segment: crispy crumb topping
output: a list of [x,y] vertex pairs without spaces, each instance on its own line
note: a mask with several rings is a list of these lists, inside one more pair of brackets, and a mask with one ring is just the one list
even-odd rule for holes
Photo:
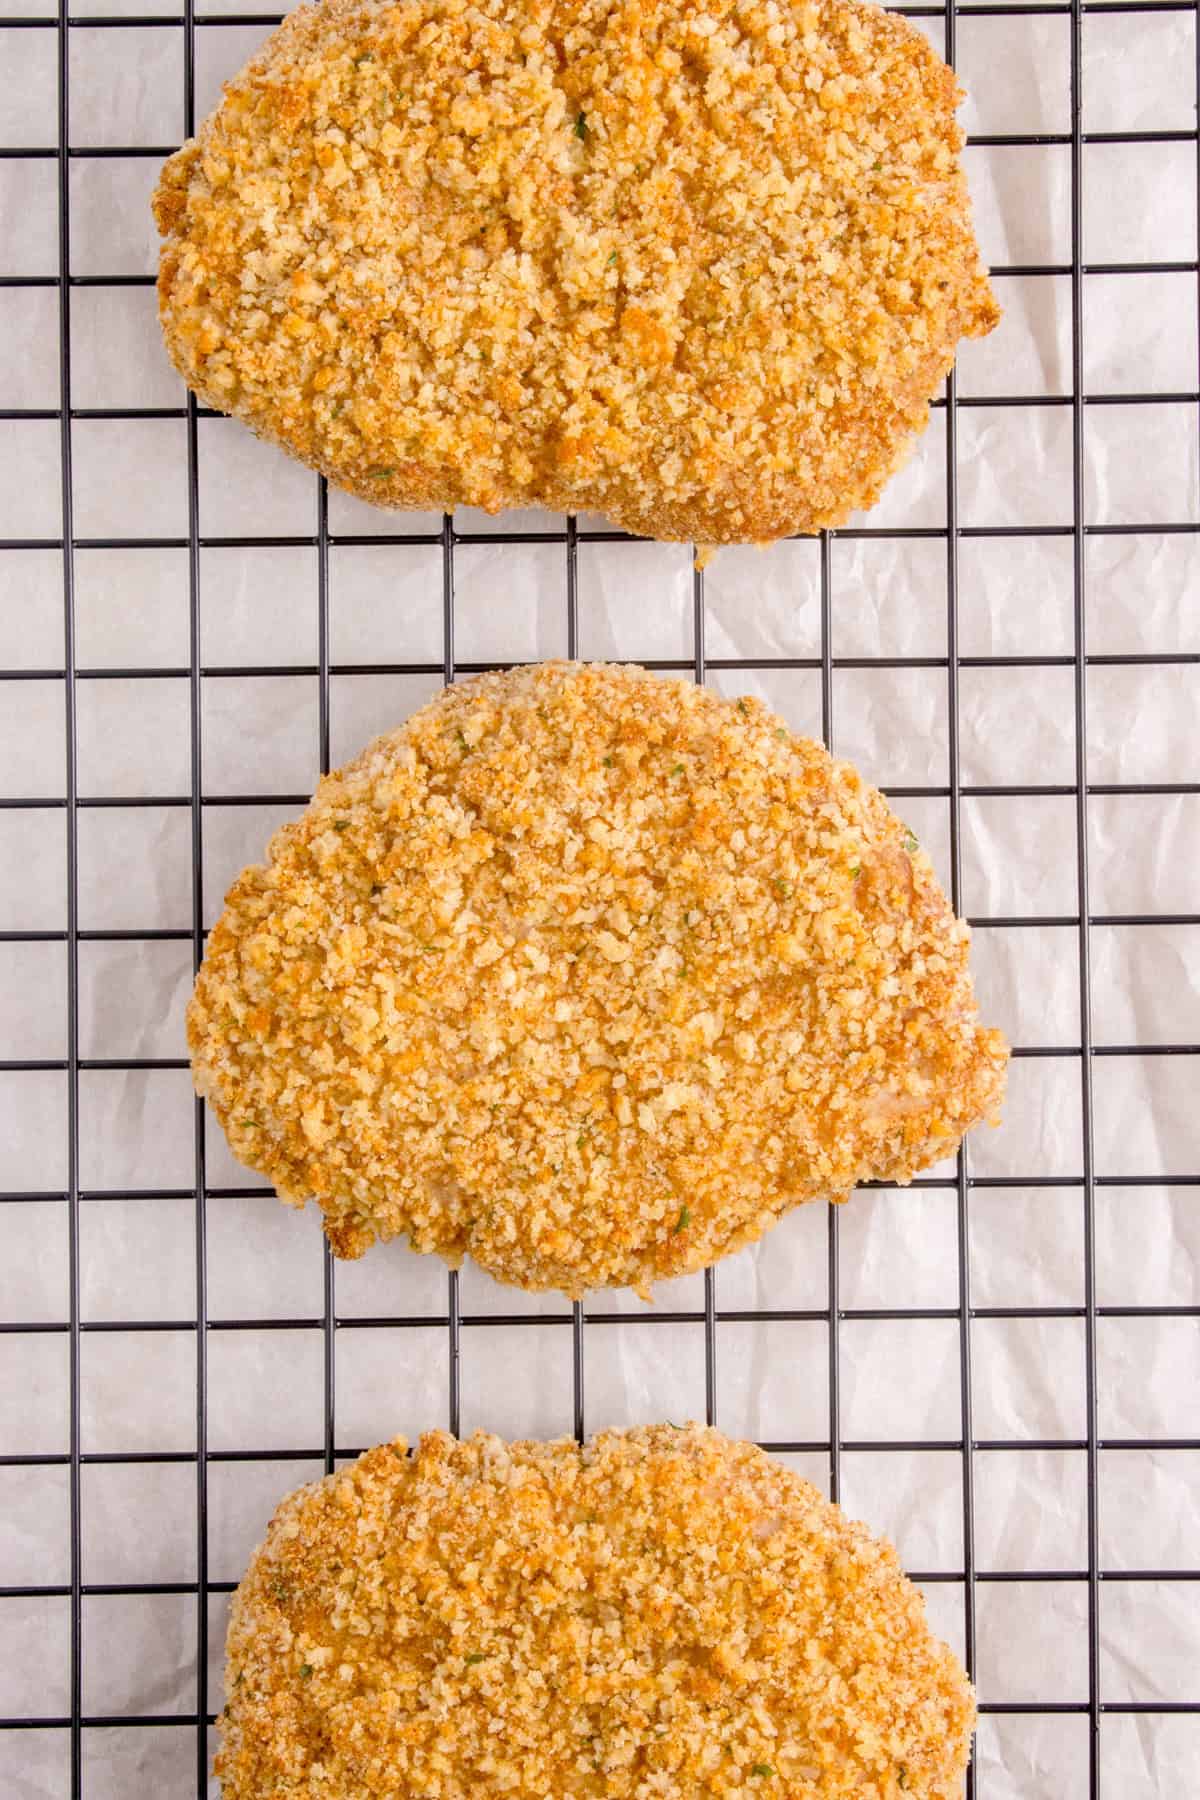
[[529,506],[602,511],[632,531],[717,545],[833,526],[873,501],[920,429],[961,336],[987,333],[999,317],[972,235],[953,76],[913,24],[860,0],[350,0],[294,11],[232,83],[217,111],[165,166],[154,204],[163,244],[158,293],[167,346],[181,374],[199,394],[369,501],[390,506]]
[[749,699],[734,703],[687,682],[659,680],[636,668],[546,663],[457,684],[320,786],[305,815],[275,835],[266,865],[244,871],[210,937],[187,1021],[195,1076],[239,1155],[294,1203],[317,1197],[334,1250],[349,1257],[396,1233],[456,1264],[468,1253],[498,1278],[530,1288],[635,1285],[698,1268],[756,1238],[794,1204],[841,1198],[865,1178],[902,1180],[954,1151],[964,1130],[998,1108],[1008,1052],[999,1033],[979,1028],[967,964],[968,943],[915,840],[859,775]]
[[585,1446],[426,1435],[412,1458],[400,1438],[282,1502],[233,1602],[217,1770],[227,1800],[303,1794],[330,1800],[591,1796],[670,1800],[716,1795],[753,1800],[958,1800],[974,1717],[973,1692],[955,1656],[928,1631],[921,1596],[902,1573],[895,1551],[758,1449],[698,1426],[607,1431]]

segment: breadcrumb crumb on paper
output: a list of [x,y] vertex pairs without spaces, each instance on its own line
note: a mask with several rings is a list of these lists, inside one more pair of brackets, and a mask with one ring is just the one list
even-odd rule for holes
[[693,684],[608,665],[542,664],[459,683],[320,785],[307,813],[275,835],[266,865],[242,873],[211,935],[187,1019],[194,1074],[240,1159],[269,1177],[284,1200],[318,1199],[334,1250],[349,1257],[397,1234],[457,1265],[467,1253],[498,1279],[529,1288],[636,1287],[699,1268],[752,1241],[798,1202],[843,1198],[863,1179],[903,1180],[954,1151],[965,1129],[999,1110],[1008,1051],[999,1033],[979,1026],[968,970],[968,929],[954,917],[924,854],[875,789],[749,698],[734,703]]
[[167,348],[182,377],[202,397],[368,501],[390,507],[537,507],[605,513],[632,532],[713,546],[815,531],[872,504],[922,428],[962,335],[984,335],[1000,318],[972,233],[954,77],[913,24],[862,0],[678,0],[648,9],[640,0],[328,0],[293,12],[231,83],[219,108],[165,165],[153,205],[162,243],[158,298]]
[[233,1601],[217,1768],[226,1800],[260,1800],[264,1794],[462,1800],[481,1795],[666,1800],[773,1795],[798,1800],[949,1800],[960,1795],[975,1713],[972,1690],[954,1654],[928,1631],[921,1596],[903,1574],[894,1550],[760,1450],[705,1428],[660,1426],[602,1433],[588,1444],[507,1442],[481,1432],[464,1442],[429,1433],[411,1457],[402,1438],[283,1501]]

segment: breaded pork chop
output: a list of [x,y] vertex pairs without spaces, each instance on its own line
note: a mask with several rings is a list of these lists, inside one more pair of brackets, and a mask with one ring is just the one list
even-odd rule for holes
[[972,235],[953,76],[912,23],[863,0],[330,0],[292,13],[227,89],[221,106],[165,168],[154,204],[163,243],[158,287],[163,331],[176,368],[200,396],[372,503],[411,507],[543,507],[604,512],[630,531],[715,545],[818,530],[872,504],[920,431],[961,336],[987,333],[999,317]]
[[760,1450],[699,1427],[606,1431],[586,1446],[427,1435],[411,1459],[402,1438],[283,1501],[233,1602],[218,1767],[226,1800],[292,1795],[334,1800],[604,1797],[608,1800],[700,1800],[701,1795],[786,1800],[951,1800],[961,1794],[974,1714],[972,1690],[955,1655],[929,1632],[920,1595],[903,1574],[894,1550]]
[[275,836],[266,865],[242,873],[210,938],[187,1021],[195,1075],[238,1155],[294,1203],[316,1196],[335,1252],[351,1256],[397,1233],[456,1264],[468,1253],[497,1278],[532,1289],[635,1285],[697,1269],[753,1240],[797,1202],[841,1198],[868,1177],[902,1181],[954,1150],[967,1127],[998,1110],[1008,1052],[998,1032],[980,1028],[967,965],[968,943],[915,840],[856,771],[790,731],[762,706],[632,668],[546,663],[457,684],[320,786],[306,813]]

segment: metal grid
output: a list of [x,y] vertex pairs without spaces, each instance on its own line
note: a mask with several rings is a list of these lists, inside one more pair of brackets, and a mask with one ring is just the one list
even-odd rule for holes
[[[206,1201],[259,1191],[209,1185],[204,1110],[194,1103],[193,1182],[121,1197],[188,1200],[194,1205],[195,1319],[98,1322],[80,1316],[80,1216],[90,1203],[114,1197],[80,1183],[80,1075],[99,1070],[183,1070],[181,1059],[89,1059],[80,1054],[80,945],[134,938],[189,941],[194,965],[203,952],[205,794],[201,761],[203,684],[211,676],[303,675],[317,678],[320,768],[330,767],[331,681],[340,674],[427,675],[451,679],[489,665],[458,661],[455,652],[455,557],[461,543],[553,544],[561,547],[568,654],[579,648],[578,552],[581,545],[623,536],[566,525],[563,532],[459,534],[448,516],[438,534],[332,534],[325,484],[319,483],[316,534],[264,539],[200,536],[198,407],[83,409],[72,404],[71,292],[86,287],[151,286],[152,277],[72,274],[70,175],[74,160],[94,156],[161,158],[172,146],[83,151],[69,142],[70,41],[73,28],[180,27],[184,37],[184,130],[195,126],[197,34],[207,27],[277,24],[276,14],[197,14],[191,0],[179,16],[73,17],[62,0],[56,17],[4,19],[2,28],[54,35],[57,59],[57,147],[0,153],[57,165],[59,277],[0,276],[0,286],[57,289],[60,406],[0,413],[0,426],[10,421],[58,421],[61,441],[62,524],[59,538],[4,539],[0,552],[45,548],[63,551],[64,666],[0,672],[0,679],[61,681],[66,759],[65,797],[4,799],[3,808],[61,811],[66,837],[66,928],[0,933],[7,943],[62,942],[67,956],[67,1052],[64,1059],[11,1059],[3,1073],[63,1072],[67,1082],[68,1174],[64,1190],[0,1193],[28,1208],[28,1230],[36,1233],[40,1204],[65,1201],[68,1221],[69,1319],[0,1323],[0,1333],[62,1333],[69,1342],[69,1444],[65,1454],[0,1456],[0,1466],[62,1465],[69,1479],[69,1579],[56,1584],[3,1587],[0,1599],[56,1598],[70,1602],[69,1709],[49,1717],[0,1717],[0,1733],[56,1730],[68,1735],[70,1793],[84,1792],[84,1732],[108,1726],[174,1727],[195,1738],[194,1791],[209,1791],[209,1597],[234,1585],[208,1579],[209,1471],[219,1462],[278,1461],[280,1490],[291,1485],[289,1463],[317,1459],[328,1469],[362,1448],[339,1441],[334,1363],[342,1333],[364,1327],[438,1325],[449,1339],[445,1422],[457,1431],[461,1412],[461,1328],[531,1323],[571,1333],[573,1425],[578,1437],[588,1429],[584,1345],[587,1327],[619,1318],[599,1299],[543,1315],[463,1313],[457,1273],[449,1275],[441,1317],[343,1317],[338,1312],[334,1262],[325,1249],[320,1317],[212,1318],[207,1303]],[[1097,1057],[1197,1055],[1197,1044],[1098,1043],[1093,1036],[1089,937],[1094,926],[1200,925],[1199,913],[1096,914],[1089,906],[1088,799],[1098,795],[1196,795],[1200,783],[1098,783],[1087,780],[1088,670],[1100,665],[1197,663],[1197,654],[1089,655],[1084,541],[1095,534],[1196,534],[1196,522],[1102,527],[1085,521],[1084,420],[1086,407],[1198,402],[1198,392],[1085,393],[1083,297],[1085,275],[1198,274],[1196,260],[1084,264],[1082,224],[1084,146],[1094,143],[1197,144],[1196,130],[1086,133],[1081,124],[1081,47],[1084,16],[1197,11],[1187,0],[1122,0],[1114,6],[1068,3],[900,8],[912,17],[944,21],[946,59],[954,61],[958,17],[1062,17],[1070,22],[1070,133],[975,138],[977,145],[1065,147],[1070,157],[1071,261],[1010,265],[997,275],[1070,279],[1070,394],[960,399],[952,376],[945,391],[946,525],[894,533],[869,525],[839,538],[927,537],[944,545],[947,590],[946,657],[834,657],[832,540],[820,543],[821,654],[772,664],[819,675],[823,735],[835,745],[834,671],[858,668],[938,670],[945,676],[950,771],[946,785],[890,788],[893,799],[930,798],[949,804],[951,894],[958,909],[962,884],[962,801],[978,797],[1058,796],[1073,802],[1078,908],[1067,913],[973,919],[979,928],[1065,927],[1076,933],[1080,1030],[1075,1046],[1019,1045],[1016,1056],[1076,1058],[1082,1114],[1082,1166],[1070,1175],[973,1176],[963,1151],[953,1176],[915,1184],[952,1191],[956,1212],[958,1303],[946,1308],[846,1308],[839,1303],[839,1218],[831,1208],[827,1228],[828,1301],[824,1307],[742,1311],[719,1307],[719,1272],[704,1275],[703,1313],[655,1311],[645,1324],[695,1323],[703,1328],[706,1417],[722,1422],[717,1326],[764,1319],[825,1324],[828,1332],[828,1437],[767,1444],[774,1451],[827,1455],[831,1496],[841,1493],[843,1456],[853,1452],[943,1452],[961,1458],[963,1568],[917,1572],[919,1582],[962,1584],[966,1661],[976,1668],[978,1593],[985,1584],[1018,1580],[1086,1584],[1087,1698],[1068,1702],[982,1702],[981,1714],[1066,1712],[1087,1717],[1086,1791],[1101,1793],[1100,1729],[1105,1715],[1146,1712],[1200,1714],[1200,1692],[1180,1703],[1106,1702],[1102,1697],[1099,1610],[1102,1583],[1200,1579],[1200,1568],[1109,1570],[1099,1565],[1099,1457],[1102,1449],[1200,1451],[1200,1437],[1101,1438],[1097,1404],[1097,1321],[1106,1317],[1196,1318],[1200,1306],[1103,1307],[1096,1300],[1095,1199],[1100,1187],[1200,1186],[1200,1175],[1100,1175],[1095,1170],[1093,1073]],[[962,1429],[946,1439],[855,1441],[842,1433],[840,1326],[866,1319],[952,1321],[957,1325]],[[316,549],[318,625],[316,665],[209,667],[201,659],[201,548],[253,545]],[[102,1453],[81,1449],[81,1338],[92,1331],[191,1332],[196,1343],[195,1452]],[[79,819],[89,807],[185,807],[191,823],[191,930],[87,930],[79,924]],[[323,1345],[323,1438],[319,1444],[283,1450],[219,1450],[208,1444],[208,1335],[259,1327],[320,1331]],[[73,423],[82,419],[186,419],[189,527],[185,538],[89,539],[77,535],[73,514]],[[1069,406],[1072,426],[1072,519],[1069,525],[960,526],[956,474],[959,418],[969,407]],[[81,1472],[88,1464],[181,1463],[195,1469],[196,1579],[185,1583],[89,1584],[83,1570]],[[1073,642],[1069,655],[966,657],[959,652],[959,546],[970,537],[1036,536],[1069,538],[1073,557]],[[75,553],[138,545],[187,550],[190,652],[186,668],[87,668],[76,658]],[[1082,1319],[1086,1352],[1086,1430],[1076,1438],[983,1439],[973,1427],[971,1334],[976,1319]],[[1084,1295],[1082,1306],[981,1307],[971,1304],[969,1248],[972,1194],[983,1187],[1070,1189],[1083,1213]],[[330,658],[330,547],[371,544],[441,546],[443,650],[440,662],[338,664]],[[974,1496],[975,1454],[999,1449],[1080,1452],[1087,1463],[1086,1566],[1014,1573],[978,1567]],[[1074,723],[1074,780],[1056,784],[970,785],[962,781],[959,733],[961,671],[992,667],[1071,670]],[[189,683],[191,792],[116,801],[82,795],[76,702],[82,682],[170,677]],[[83,1706],[85,1658],[100,1653],[84,1634],[84,1602],[92,1596],[195,1595],[196,1710],[175,1714],[93,1716]],[[704,575],[693,574],[693,656],[651,665],[707,677],[751,662],[706,656]],[[307,795],[245,792],[220,803],[300,806]]]

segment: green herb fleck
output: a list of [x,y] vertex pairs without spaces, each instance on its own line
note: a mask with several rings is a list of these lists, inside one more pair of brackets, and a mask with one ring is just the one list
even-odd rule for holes
[[691,1220],[690,1209],[685,1205],[681,1207],[679,1215],[673,1230],[672,1235],[678,1235],[689,1226]]
[[617,262],[617,253],[614,249],[608,256],[606,266],[610,267]]
[[373,63],[375,58],[373,53],[367,52],[360,55],[354,59],[354,66],[359,67],[365,64]]
[[746,697],[741,697],[736,702],[737,710],[745,716],[748,710]]
[[872,167],[873,171],[879,171],[882,167],[882,160],[878,160],[873,163]]
[[395,1458],[402,1463],[406,1461],[405,1453],[400,1450],[395,1444],[389,1446]]
[[476,1665],[482,1662],[486,1657],[486,1653],[478,1652],[473,1652],[466,1655],[465,1662],[468,1666]]
[[306,1681],[310,1679],[314,1673],[312,1665],[306,1662],[301,1665],[299,1672],[301,1679]]
[[348,818],[333,820],[333,829],[341,833],[350,827],[351,822]]
[[233,1685],[236,1688],[240,1687],[243,1683],[245,1678],[244,1671],[239,1671]]
[[781,897],[789,897],[792,892],[792,885],[790,881],[782,877],[777,877],[773,879],[773,884]]
[[603,766],[607,768],[612,768],[614,765],[614,758],[610,755],[606,755],[603,760]]
[[849,871],[852,878],[857,878],[861,871],[861,863],[856,863]]
[[678,776],[684,772],[684,765],[681,763],[677,763],[672,767],[671,774],[673,776]]
[[588,127],[585,113],[581,110],[576,117],[574,125],[574,133],[575,137],[581,140],[585,140],[588,132]]
[[243,1117],[237,1122],[245,1128],[251,1128],[257,1125],[257,1120],[252,1117]]
[[290,1600],[290,1590],[284,1581],[277,1579],[271,1583],[269,1592],[278,1605],[283,1606]]
[[919,847],[918,841],[916,837],[911,831],[907,831],[904,840],[904,848],[909,855],[913,855],[918,851]]
[[755,1763],[751,1769],[751,1775],[762,1778],[769,1778],[773,1777],[775,1772],[772,1766],[764,1763]]
[[775,727],[775,733],[776,737],[781,740],[785,740],[789,735],[785,727]]
[[395,474],[395,468],[391,466],[370,466],[367,471],[368,476],[373,479],[386,479]]

